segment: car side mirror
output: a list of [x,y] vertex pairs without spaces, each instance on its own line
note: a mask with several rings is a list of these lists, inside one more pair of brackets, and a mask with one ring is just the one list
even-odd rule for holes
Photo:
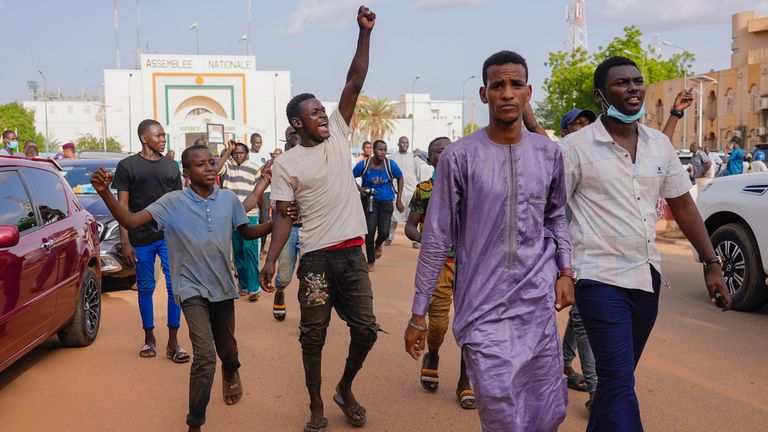
[[19,243],[19,231],[17,225],[0,225],[0,248],[7,248],[15,246]]

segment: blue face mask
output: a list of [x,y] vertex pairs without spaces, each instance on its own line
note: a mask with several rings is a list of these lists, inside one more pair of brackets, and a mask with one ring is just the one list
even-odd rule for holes
[[[607,116],[612,117],[621,121],[628,124],[632,123],[639,120],[643,117],[645,113],[643,105],[641,108],[636,114],[632,115],[628,115],[621,112],[612,105],[609,105],[606,114]],[[607,102],[607,100],[600,90],[597,90],[603,98],[603,100]]]
[[8,143],[8,147],[12,149],[14,149],[18,148],[19,144],[19,142],[17,141],[11,141]]

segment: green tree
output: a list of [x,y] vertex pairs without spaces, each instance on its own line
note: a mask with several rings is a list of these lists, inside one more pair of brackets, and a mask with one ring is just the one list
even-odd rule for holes
[[600,47],[590,56],[583,50],[551,52],[545,65],[551,69],[551,75],[545,80],[543,88],[547,97],[537,105],[536,112],[537,118],[545,128],[559,130],[559,121],[562,115],[569,110],[577,107],[592,110],[598,114],[601,110],[593,96],[593,76],[596,66],[605,59],[617,55],[631,58],[635,61],[643,74],[647,84],[677,78],[686,73],[691,76],[691,65],[695,56],[689,52],[676,53],[666,60],[653,53],[650,46],[643,48],[641,37],[642,33],[635,25],[623,28],[624,34],[616,37],[605,47]]
[[463,131],[463,135],[465,136],[470,134],[485,127],[486,126],[476,124],[474,123],[468,123],[464,126]]
[[[98,138],[90,134],[86,134],[77,139],[74,143],[77,151],[104,151],[104,142],[103,138]],[[106,150],[109,152],[121,152],[122,148],[119,142],[114,137],[108,137],[106,141]]]
[[361,107],[359,115],[359,129],[362,136],[368,138],[372,141],[378,139],[382,139],[394,131],[394,119],[395,115],[393,107],[389,99],[384,98],[367,98],[363,103],[357,102]]
[[17,102],[13,102],[4,105],[0,105],[0,130],[12,130],[16,131],[20,145],[19,151],[23,152],[23,146],[26,141],[31,140],[39,144],[40,151],[44,151],[44,136],[36,131],[34,122],[35,118],[35,112],[25,108]]

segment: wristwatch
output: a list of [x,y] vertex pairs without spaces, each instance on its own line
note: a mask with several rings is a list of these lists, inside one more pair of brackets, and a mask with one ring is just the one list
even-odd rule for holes
[[670,111],[670,114],[680,119],[683,118],[684,114],[684,112],[679,110],[677,110],[674,108],[673,107]]
[[563,277],[568,277],[572,279],[575,284],[577,281],[577,275],[575,271],[573,269],[569,268],[564,268],[558,271],[558,278]]
[[716,255],[715,257],[705,260],[702,261],[705,271],[708,269],[708,266],[718,264],[722,269],[723,265],[723,261],[721,257]]

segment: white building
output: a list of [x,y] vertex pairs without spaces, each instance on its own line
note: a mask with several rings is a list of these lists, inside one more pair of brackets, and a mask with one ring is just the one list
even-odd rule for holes
[[257,132],[263,136],[263,150],[273,151],[288,124],[285,114],[285,107],[290,98],[290,71],[256,71],[254,56],[219,56],[142,54],[140,69],[104,70],[104,85],[108,135],[116,137],[127,151],[136,152],[140,147],[137,135],[137,126],[144,119],[155,119],[163,125],[166,131],[168,148],[179,151],[191,145],[195,139],[206,136],[208,123],[224,125],[226,139],[248,142],[250,133]]
[[[48,110],[48,136],[49,142],[57,141],[60,145],[68,142],[72,142],[85,135],[90,134],[98,138],[103,137],[102,106],[101,101],[91,100],[81,96],[68,98],[56,95],[57,99],[52,99],[47,102]],[[24,107],[35,112],[35,129],[45,135],[46,130],[45,101],[38,99],[23,102]],[[51,152],[58,152],[61,148],[51,148]],[[43,143],[38,143],[43,148]]]

